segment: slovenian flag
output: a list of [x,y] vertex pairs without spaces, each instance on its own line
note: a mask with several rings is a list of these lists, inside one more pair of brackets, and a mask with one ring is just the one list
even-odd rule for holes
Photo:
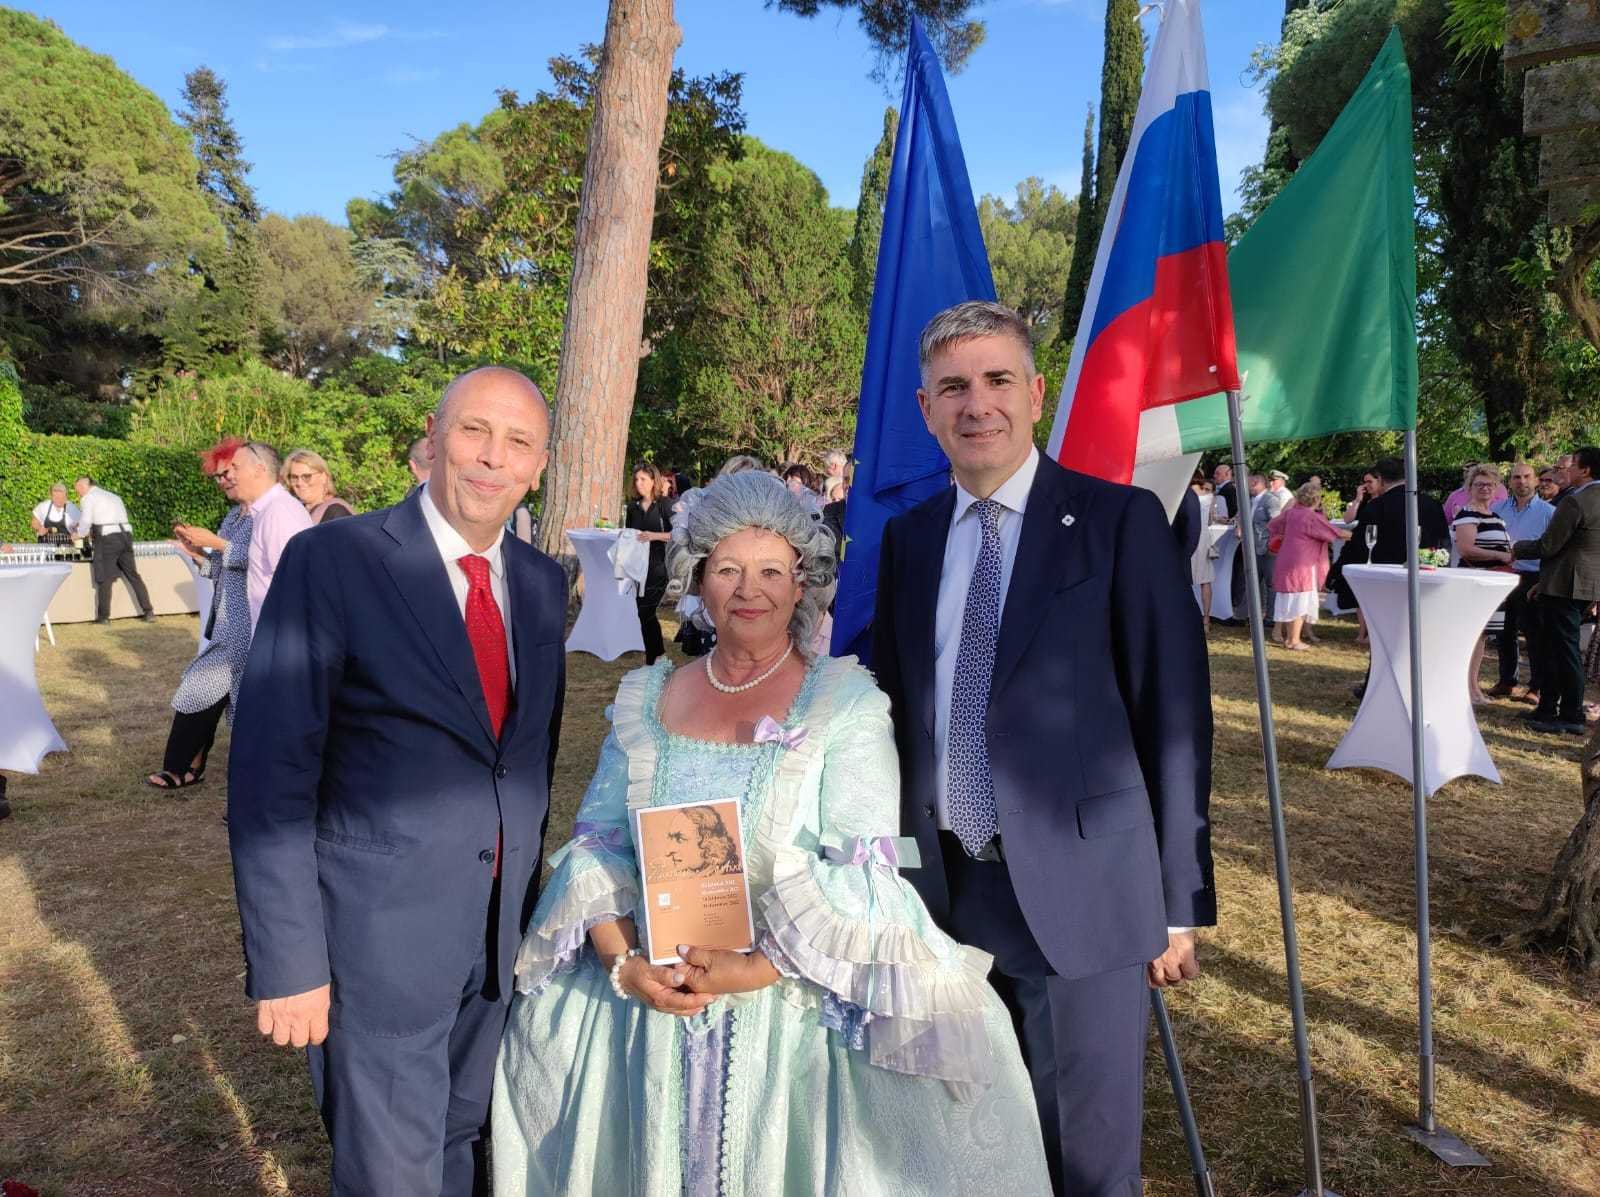
[[1166,0],[1127,150],[1112,195],[1049,444],[1050,455],[1068,468],[1126,484],[1133,477],[1143,411],[1239,387],[1211,103],[1198,0]]

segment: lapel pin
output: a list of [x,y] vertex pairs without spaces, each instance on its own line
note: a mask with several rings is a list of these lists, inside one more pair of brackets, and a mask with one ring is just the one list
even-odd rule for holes
[[1069,513],[1062,517],[1061,522],[1062,526],[1070,528],[1075,524],[1075,516]]

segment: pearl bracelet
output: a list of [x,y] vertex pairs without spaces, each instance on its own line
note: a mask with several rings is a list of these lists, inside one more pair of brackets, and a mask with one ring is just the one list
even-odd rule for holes
[[625,1001],[630,999],[631,995],[624,991],[620,982],[620,971],[628,959],[642,955],[641,949],[634,947],[617,956],[609,971],[609,976],[611,988],[618,998]]

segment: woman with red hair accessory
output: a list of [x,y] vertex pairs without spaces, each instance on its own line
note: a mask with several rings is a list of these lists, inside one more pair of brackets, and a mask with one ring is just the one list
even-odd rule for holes
[[231,436],[199,454],[203,473],[214,479],[232,505],[215,534],[197,526],[178,524],[173,529],[179,547],[195,561],[199,573],[213,582],[211,609],[200,614],[206,625],[201,650],[185,669],[172,703],[175,712],[161,770],[145,777],[146,784],[159,789],[179,790],[204,780],[207,757],[222,715],[232,707],[249,649],[251,630],[248,600],[248,558],[253,520],[238,498],[235,456],[248,442]]

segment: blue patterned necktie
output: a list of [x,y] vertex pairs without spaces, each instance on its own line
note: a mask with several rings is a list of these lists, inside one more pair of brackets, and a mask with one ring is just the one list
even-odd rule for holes
[[990,693],[1000,619],[1000,592],[1002,557],[999,529],[1001,505],[993,500],[979,500],[969,509],[981,522],[981,545],[966,598],[952,686],[946,752],[947,814],[951,829],[971,856],[976,856],[997,834],[996,802],[985,737],[986,714]]

